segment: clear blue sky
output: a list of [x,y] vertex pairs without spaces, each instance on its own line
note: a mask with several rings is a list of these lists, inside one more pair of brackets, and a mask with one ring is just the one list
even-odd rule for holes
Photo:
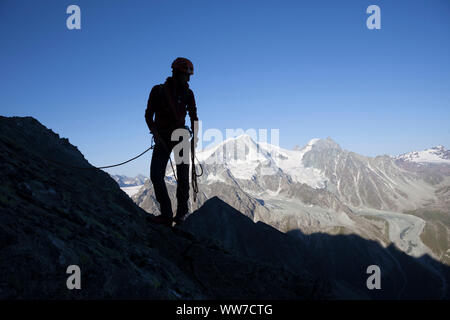
[[[36,1],[0,0],[0,115],[32,116],[77,146],[93,165],[104,165],[122,161],[143,151],[151,142],[144,119],[144,114],[149,91],[154,84],[161,83],[170,75],[170,63],[179,55],[194,61],[195,72],[189,83],[196,96],[199,117],[203,122],[203,128],[217,128],[225,134],[225,128],[280,128],[280,147],[304,146],[311,138],[332,138],[344,148],[365,155],[396,154],[438,145],[450,146],[450,0],[430,0],[280,1],[206,1],[58,0]],[[148,176],[151,152],[143,158],[108,172],[132,175],[142,173]],[[381,7],[381,30],[367,30],[366,25],[366,9],[371,3]],[[81,30],[67,30],[66,25],[66,9],[72,3],[81,7]]]

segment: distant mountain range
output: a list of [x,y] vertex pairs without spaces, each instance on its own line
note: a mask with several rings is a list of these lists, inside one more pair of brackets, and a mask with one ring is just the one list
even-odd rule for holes
[[118,183],[121,188],[124,187],[131,187],[140,186],[144,184],[147,179],[144,175],[140,174],[134,177],[130,177],[123,175],[111,175],[112,178]]
[[123,175],[111,175],[111,176],[118,184],[125,193],[130,197],[134,196],[140,189],[144,184],[147,179],[146,177],[140,174],[135,177],[130,177]]
[[415,151],[402,154],[393,158],[401,161],[406,161],[418,163],[446,164],[450,164],[450,150],[446,150],[444,146],[440,145],[421,151]]

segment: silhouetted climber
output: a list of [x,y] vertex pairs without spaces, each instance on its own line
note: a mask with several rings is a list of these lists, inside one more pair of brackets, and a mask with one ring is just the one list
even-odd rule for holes
[[[146,122],[155,139],[155,145],[152,157],[150,171],[150,177],[153,185],[156,198],[160,205],[161,214],[153,219],[155,222],[171,226],[173,221],[177,224],[182,223],[188,211],[189,189],[189,161],[185,161],[176,165],[177,191],[176,189],[177,207],[176,215],[174,219],[170,199],[164,179],[167,165],[171,152],[175,145],[182,141],[182,138],[176,141],[171,141],[171,136],[174,130],[179,129],[189,130],[185,125],[185,117],[188,112],[191,122],[191,127],[194,132],[194,149],[198,141],[197,132],[198,126],[194,126],[194,122],[198,120],[194,94],[189,87],[188,82],[193,72],[193,65],[191,61],[185,58],[179,57],[172,62],[172,76],[167,78],[164,84],[155,85],[152,89],[150,93],[145,114]],[[183,157],[183,150],[178,155],[189,160],[189,156]],[[176,153],[174,157],[179,157]]]

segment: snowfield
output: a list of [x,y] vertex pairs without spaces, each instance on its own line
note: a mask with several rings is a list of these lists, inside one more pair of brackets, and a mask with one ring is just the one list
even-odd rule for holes
[[305,233],[322,232],[328,229],[342,226],[351,229],[355,227],[355,223],[345,212],[337,212],[316,206],[304,204],[300,200],[278,196],[272,196],[266,195],[260,198],[264,201],[264,206],[270,209],[270,215],[258,214],[255,215],[255,222],[260,221],[276,226],[279,230],[285,232],[297,229],[301,230]]
[[[300,150],[290,150],[275,146],[265,142],[254,142],[249,135],[244,134],[235,138],[229,139],[219,144],[201,151],[196,154],[198,161],[208,164],[218,164],[229,170],[235,178],[243,180],[251,180],[257,173],[256,168],[261,167],[261,175],[274,175],[280,170],[291,177],[294,182],[304,183],[314,188],[324,188],[327,179],[321,171],[315,168],[305,167],[302,162],[303,155],[311,150],[313,144],[320,140],[318,139],[312,139],[305,147]],[[218,176],[208,178],[211,180],[223,180]]]
[[351,208],[354,213],[367,216],[371,216],[383,219],[387,221],[389,225],[389,240],[393,243],[401,250],[412,256],[417,257],[427,254],[434,256],[431,250],[421,241],[420,236],[425,226],[425,221],[418,217],[408,214],[377,210],[368,208],[364,209],[358,208]]

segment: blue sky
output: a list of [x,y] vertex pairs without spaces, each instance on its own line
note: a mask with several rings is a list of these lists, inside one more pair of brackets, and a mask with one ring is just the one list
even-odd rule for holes
[[[450,0],[399,1],[362,0],[350,1],[209,1],[59,0],[36,1],[0,0],[0,114],[7,116],[32,116],[77,146],[91,163],[100,166],[123,161],[139,153],[150,145],[150,136],[144,120],[144,113],[150,88],[170,75],[170,65],[174,58],[181,56],[191,59],[196,67],[190,85],[196,96],[199,117],[203,122],[203,129],[216,128],[225,133],[226,128],[280,129],[280,146],[287,148],[306,144],[310,139],[331,137],[345,149],[369,156],[400,153],[423,149],[440,144],[450,148]],[[151,152],[141,159],[107,172],[131,175],[142,173],[148,176]],[[68,30],[66,26],[66,7],[76,3],[81,9],[81,30]],[[369,30],[366,26],[366,7],[376,3],[381,9],[381,30]]]

